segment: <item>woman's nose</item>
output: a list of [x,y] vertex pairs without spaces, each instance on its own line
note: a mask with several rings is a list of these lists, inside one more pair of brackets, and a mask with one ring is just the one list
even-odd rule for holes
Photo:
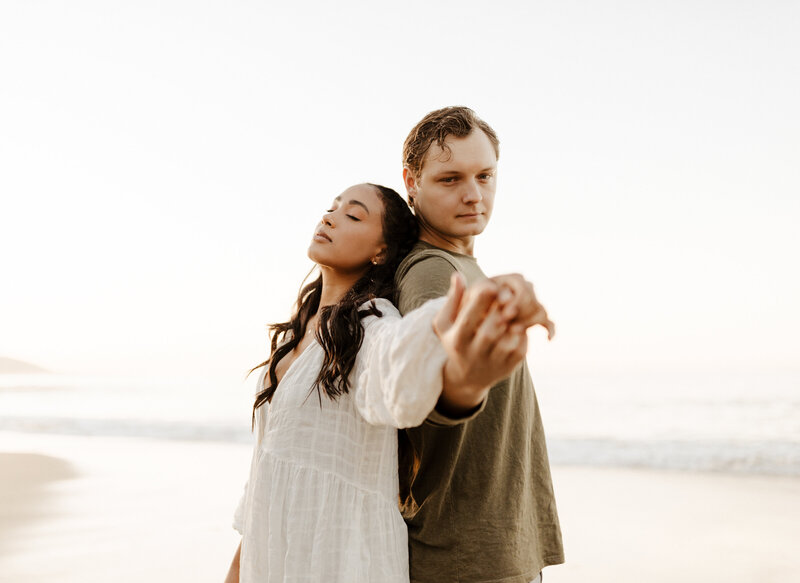
[[333,227],[333,218],[331,213],[327,213],[323,215],[322,219],[322,223],[326,225],[326,226]]

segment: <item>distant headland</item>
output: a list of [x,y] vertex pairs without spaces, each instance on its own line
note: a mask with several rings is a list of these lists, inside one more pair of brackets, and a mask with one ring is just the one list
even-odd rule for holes
[[49,373],[50,371],[33,364],[19,360],[5,357],[0,357],[0,374],[17,374],[40,373]]

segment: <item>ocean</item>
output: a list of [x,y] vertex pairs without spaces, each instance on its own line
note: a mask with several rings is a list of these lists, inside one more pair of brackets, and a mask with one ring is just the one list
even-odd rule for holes
[[[533,373],[548,442],[549,459],[553,465],[633,467],[769,475],[800,476],[800,374],[791,372],[737,373],[728,371],[713,373]],[[194,379],[150,380],[68,376],[49,374],[0,375],[0,431],[59,435],[106,436],[171,440],[251,443],[249,408],[255,374],[247,381],[214,382]]]

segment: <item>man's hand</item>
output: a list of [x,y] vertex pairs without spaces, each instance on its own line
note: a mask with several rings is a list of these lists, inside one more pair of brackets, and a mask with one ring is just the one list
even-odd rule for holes
[[448,355],[444,370],[443,391],[436,408],[441,412],[452,417],[462,416],[479,405],[485,397],[492,385],[508,376],[525,356],[527,349],[526,325],[522,322],[510,321],[505,311],[509,302],[516,298],[523,298],[512,309],[521,315],[530,311],[530,298],[525,290],[517,290],[519,282],[504,286],[492,280],[484,280],[475,284],[466,291],[462,275],[453,274],[447,301],[433,321],[434,328]]
[[503,315],[513,322],[522,324],[526,328],[536,325],[540,325],[548,330],[548,339],[552,340],[555,334],[555,325],[549,318],[546,311],[535,295],[532,283],[526,280],[519,274],[509,274],[489,278],[500,286],[499,298],[504,305]]

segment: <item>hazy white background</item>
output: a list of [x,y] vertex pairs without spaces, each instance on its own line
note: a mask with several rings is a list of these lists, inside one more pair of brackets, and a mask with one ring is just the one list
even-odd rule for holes
[[428,111],[449,104],[468,104],[497,129],[502,143],[495,217],[475,249],[486,272],[520,271],[532,280],[558,326],[557,341],[547,343],[542,332],[533,335],[532,360],[551,370],[799,369],[800,147],[800,2],[376,2],[2,1],[0,18],[0,355],[31,361],[60,372],[157,377],[192,376],[235,378],[266,355],[265,323],[285,318],[309,263],[304,254],[315,224],[331,199],[349,184],[368,180],[401,189],[401,145],[409,129]]

